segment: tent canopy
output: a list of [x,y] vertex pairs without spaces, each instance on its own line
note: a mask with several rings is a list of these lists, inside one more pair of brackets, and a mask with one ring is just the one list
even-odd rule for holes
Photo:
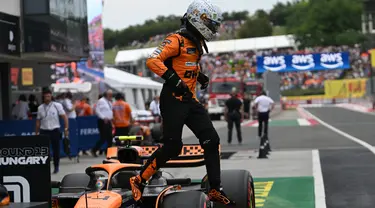
[[159,90],[162,88],[162,84],[153,80],[135,75],[118,69],[109,67],[105,67],[104,72],[105,82],[111,86],[117,88],[135,88],[152,89]]
[[[254,38],[240,39],[229,40],[221,41],[208,42],[207,45],[210,53],[222,53],[238,51],[261,50],[277,48],[281,48],[294,47],[295,43],[292,35],[285,35],[283,36],[274,36]],[[151,48],[148,48],[131,50],[127,50],[119,51],[116,56],[115,61],[116,64],[124,63],[129,62],[133,62],[139,60],[139,59],[148,57],[155,49],[155,47]]]

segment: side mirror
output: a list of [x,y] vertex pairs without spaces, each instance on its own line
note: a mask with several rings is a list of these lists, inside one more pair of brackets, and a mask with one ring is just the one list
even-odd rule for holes
[[100,192],[103,188],[105,184],[102,180],[98,179],[95,184],[95,188],[97,192]]

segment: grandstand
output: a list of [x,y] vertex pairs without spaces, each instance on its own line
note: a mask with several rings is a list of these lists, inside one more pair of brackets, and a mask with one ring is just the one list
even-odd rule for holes
[[[227,20],[222,23],[220,28],[219,30],[219,34],[221,34],[216,37],[215,41],[236,39],[236,33],[244,22],[244,20]],[[128,49],[139,48],[148,48],[155,47],[165,38],[165,34],[160,34],[152,37],[147,41],[146,42],[142,42],[138,40],[134,40],[128,47]]]
[[[284,36],[277,36],[254,38],[242,39],[238,39],[219,41],[208,42],[207,44],[210,53],[227,53],[235,51],[263,50],[267,49],[282,48],[293,48],[296,46],[293,39],[291,35]],[[155,50],[155,46],[150,48],[139,49],[131,50],[123,50],[118,52],[114,62],[118,65],[123,65],[129,63],[135,63],[140,59],[145,58]]]
[[[207,45],[210,53],[208,56],[219,54],[225,54],[234,52],[255,51],[261,50],[262,51],[266,50],[281,49],[292,49],[296,47],[295,43],[291,35],[287,35],[285,36],[276,36],[255,38],[241,39],[208,42]],[[136,71],[144,76],[151,77],[155,77],[147,68],[144,60],[155,50],[154,46],[153,48],[149,48],[130,50],[123,50],[118,52],[115,59],[116,67],[121,68],[127,71],[134,72]]]
[[[225,73],[233,71],[246,71],[240,75],[250,77],[248,76],[256,77],[256,56],[272,55],[279,54],[285,55],[292,54],[315,53],[338,52],[348,51],[350,55],[350,62],[351,68],[348,70],[339,70],[319,71],[313,72],[309,71],[297,72],[289,72],[281,74],[281,84],[280,88],[282,91],[299,89],[304,90],[324,90],[324,81],[327,80],[349,78],[359,78],[368,77],[370,72],[370,68],[368,63],[366,54],[361,54],[360,46],[320,47],[308,48],[298,51],[291,35],[287,36],[277,36],[243,39],[239,39],[220,41],[209,42],[208,46],[210,53],[203,56],[201,62],[204,70],[209,74]],[[128,50],[118,51],[115,61],[117,66],[130,67],[142,72],[144,76],[154,77],[154,75],[146,68],[144,59],[156,48],[143,48],[145,49]]]

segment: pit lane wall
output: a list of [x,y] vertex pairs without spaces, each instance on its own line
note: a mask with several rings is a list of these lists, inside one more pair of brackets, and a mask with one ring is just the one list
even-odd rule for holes
[[324,84],[324,89],[325,95],[296,96],[285,96],[281,97],[281,104],[283,109],[292,109],[297,107],[302,104],[304,105],[319,104],[326,104],[349,103],[355,103],[359,102],[365,98],[367,94],[369,84],[368,79],[346,79],[342,80],[326,80]]
[[[70,149],[71,153],[70,156],[74,157],[78,155],[79,151],[84,150],[88,150],[94,147],[99,138],[99,131],[97,127],[97,116],[89,116],[87,117],[78,117],[75,119],[69,119],[69,129]],[[7,137],[14,136],[15,139],[20,136],[30,136],[35,135],[35,120],[10,120],[6,121],[0,120],[0,137]],[[65,157],[66,155],[63,150],[62,140],[60,146],[60,156]],[[64,127],[62,124],[61,128],[61,132],[63,132]],[[102,149],[107,148],[103,144]],[[61,119],[60,123],[64,123]]]

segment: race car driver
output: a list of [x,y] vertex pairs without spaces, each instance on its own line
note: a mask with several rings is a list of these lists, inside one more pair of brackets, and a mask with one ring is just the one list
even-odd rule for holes
[[165,80],[160,97],[160,108],[162,117],[163,133],[163,141],[164,145],[155,152],[146,163],[138,176],[132,177],[130,181],[133,197],[136,201],[140,200],[145,183],[152,177],[152,175],[170,159],[179,155],[183,146],[182,139],[182,129],[185,124],[194,132],[204,150],[207,172],[210,188],[208,195],[211,201],[215,201],[224,204],[234,204],[234,202],[228,198],[221,188],[221,173],[219,151],[219,137],[203,105],[198,102],[195,92],[197,81],[201,84],[201,89],[207,88],[209,82],[209,78],[201,72],[199,64],[200,59],[203,54],[203,48],[208,52],[205,42],[212,40],[218,31],[222,18],[221,10],[207,0],[196,0],[189,5],[187,12],[181,20],[181,29],[177,32],[168,36],[147,60],[147,67]]

